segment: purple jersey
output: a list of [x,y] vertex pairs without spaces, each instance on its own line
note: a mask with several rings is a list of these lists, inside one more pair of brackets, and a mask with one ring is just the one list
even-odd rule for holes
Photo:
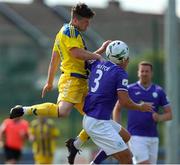
[[[152,103],[154,107],[153,111],[157,112],[160,106],[166,106],[170,103],[169,102],[164,91],[163,90],[160,86],[153,84],[149,86],[150,87],[146,89],[142,86],[141,86],[139,82],[136,82],[136,83],[129,85],[128,88],[129,95],[132,100],[137,103],[144,102]],[[156,122],[153,120],[151,112],[142,112],[135,110],[128,110],[128,131],[133,135],[145,136],[152,137],[156,137],[158,136]]]
[[128,76],[125,70],[119,66],[109,61],[95,61],[91,66],[91,73],[89,79],[89,91],[87,96],[86,97],[84,107],[84,111],[87,115],[97,119],[104,120],[109,120],[111,117],[112,111],[117,100],[117,91],[119,90],[123,90],[127,91],[128,80]]

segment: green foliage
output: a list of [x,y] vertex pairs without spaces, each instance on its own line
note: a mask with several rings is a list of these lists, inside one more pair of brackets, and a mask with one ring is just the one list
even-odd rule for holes
[[133,82],[137,81],[138,78],[137,77],[138,63],[142,61],[148,61],[152,63],[153,65],[153,82],[163,86],[164,84],[164,54],[162,52],[158,53],[146,52],[148,53],[141,54],[135,57],[133,57],[130,59],[130,63],[128,67],[129,81],[129,83],[133,83]]

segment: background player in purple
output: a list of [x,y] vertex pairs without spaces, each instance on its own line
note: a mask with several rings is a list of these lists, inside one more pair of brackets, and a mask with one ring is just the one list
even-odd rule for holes
[[[156,164],[157,160],[158,151],[158,147],[159,141],[157,129],[157,122],[166,121],[172,119],[172,111],[169,102],[165,93],[162,88],[158,85],[152,83],[152,73],[153,67],[151,63],[146,61],[141,61],[138,66],[138,73],[139,81],[129,85],[128,87],[129,95],[132,100],[137,103],[145,102],[152,103],[154,108],[153,109],[153,113],[148,112],[144,113],[137,111],[128,111],[128,131],[132,134],[129,144],[131,150],[134,156],[134,163],[150,164],[148,163]],[[114,111],[115,115],[114,116],[115,121],[120,121],[117,117],[120,111],[120,105],[116,104]],[[163,114],[158,114],[159,107],[163,107]]]
[[148,103],[141,103],[139,104],[135,103],[129,98],[127,86],[128,84],[128,76],[125,70],[129,62],[129,53],[128,46],[124,42],[116,40],[110,43],[106,50],[106,55],[109,61],[94,61],[91,65],[91,73],[89,79],[89,91],[86,97],[84,106],[84,110],[85,114],[83,120],[83,126],[86,131],[96,145],[103,150],[107,156],[111,155],[123,164],[128,164],[132,163],[131,154],[128,147],[119,134],[121,127],[118,123],[114,122],[111,118],[112,111],[117,99],[121,102],[121,105],[131,109],[138,109],[141,111],[152,111],[152,105]]

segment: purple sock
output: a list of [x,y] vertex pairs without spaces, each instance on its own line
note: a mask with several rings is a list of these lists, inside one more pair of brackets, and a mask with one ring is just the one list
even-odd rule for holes
[[102,150],[100,150],[96,156],[93,161],[95,164],[99,164],[108,157],[104,151]]

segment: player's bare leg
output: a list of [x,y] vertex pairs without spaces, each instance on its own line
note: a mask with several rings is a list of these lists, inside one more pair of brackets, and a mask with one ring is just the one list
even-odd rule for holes
[[126,150],[113,154],[112,156],[118,160],[120,164],[132,164],[132,157],[131,153],[129,149],[126,149]]

